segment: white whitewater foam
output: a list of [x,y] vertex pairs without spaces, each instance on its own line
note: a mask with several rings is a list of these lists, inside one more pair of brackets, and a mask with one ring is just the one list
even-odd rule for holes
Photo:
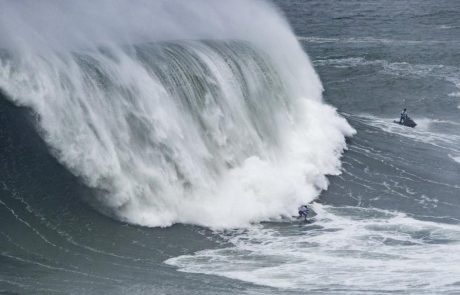
[[[263,1],[213,1],[209,0],[133,1],[84,0],[79,2],[30,1],[0,2],[0,40],[7,50],[0,63],[0,87],[19,105],[30,107],[38,114],[41,133],[59,160],[88,185],[98,190],[98,203],[103,204],[103,211],[125,221],[150,226],[168,226],[177,222],[197,224],[216,228],[246,226],[251,223],[295,213],[296,206],[314,199],[328,184],[326,174],[340,174],[340,157],[345,145],[345,136],[352,135],[354,131],[335,109],[322,103],[322,84],[286,22],[275,9]],[[150,49],[160,42],[160,49]]]
[[221,232],[220,236],[232,245],[224,248],[200,251],[192,255],[185,255],[169,259],[165,263],[178,267],[180,271],[216,275],[278,288],[323,292],[327,294],[336,293],[352,294],[360,292],[370,293],[395,292],[409,294],[442,293],[458,289],[458,280],[460,276],[460,226],[415,220],[402,214],[373,209],[357,208],[336,208],[315,204],[318,215],[314,224],[310,225],[287,224],[278,226],[254,226],[244,231]]

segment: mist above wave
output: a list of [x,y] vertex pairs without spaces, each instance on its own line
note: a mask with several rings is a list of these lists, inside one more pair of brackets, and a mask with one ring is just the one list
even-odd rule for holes
[[261,1],[234,1],[230,3],[203,1],[127,1],[71,2],[45,1],[3,2],[0,35],[7,53],[2,56],[0,66],[0,86],[15,103],[32,108],[38,114],[40,131],[58,159],[87,184],[98,191],[98,199],[90,201],[104,213],[129,222],[151,226],[167,226],[177,222],[190,223],[213,227],[233,227],[295,213],[296,206],[316,197],[321,189],[327,188],[326,174],[339,174],[341,152],[345,147],[344,135],[352,135],[353,130],[332,108],[321,102],[321,83],[287,24],[271,6]]

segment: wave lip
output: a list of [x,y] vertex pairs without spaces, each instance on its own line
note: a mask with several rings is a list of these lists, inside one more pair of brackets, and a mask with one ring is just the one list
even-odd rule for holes
[[[252,222],[293,214],[297,205],[312,200],[328,183],[325,175],[340,173],[340,155],[346,147],[344,137],[355,132],[336,111],[321,102],[322,86],[309,61],[285,22],[271,6],[257,0],[248,4],[273,25],[269,30],[238,9],[246,1],[237,1],[230,4],[217,4],[211,1],[197,1],[202,9],[198,13],[185,1],[171,1],[177,10],[160,9],[164,14],[157,14],[157,2],[144,3],[130,12],[146,25],[155,26],[144,18],[143,11],[159,16],[155,21],[172,31],[168,41],[163,31],[145,32],[131,18],[121,30],[122,35],[135,32],[136,40],[112,36],[119,23],[111,23],[113,18],[93,19],[71,4],[62,4],[58,10],[70,18],[61,29],[67,33],[76,33],[78,37],[67,44],[57,43],[48,19],[26,19],[20,4],[9,7],[20,23],[17,37],[1,35],[3,39],[13,39],[11,46],[21,48],[1,58],[0,87],[16,104],[29,107],[39,116],[39,131],[60,162],[98,192],[98,199],[89,201],[103,212],[124,221],[149,226],[168,226],[176,222],[196,224],[217,228],[245,226]],[[184,26],[184,17],[200,22],[210,17],[216,29],[181,28],[180,33],[169,27],[171,19]],[[128,2],[120,1],[106,13],[123,18],[119,13]],[[36,24],[45,31],[30,41],[20,38],[34,30]],[[72,25],[83,20],[88,22],[81,31],[73,32]],[[285,44],[282,51],[273,41],[273,34]],[[97,4],[84,3],[84,7],[108,4],[104,1]],[[97,25],[91,33],[84,29],[92,24]],[[229,21],[238,13],[239,24]],[[51,2],[36,4],[41,10]],[[228,22],[222,23],[215,15],[220,15]]]

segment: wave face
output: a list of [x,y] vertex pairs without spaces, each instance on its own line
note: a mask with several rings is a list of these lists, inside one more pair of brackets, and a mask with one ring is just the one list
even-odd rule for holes
[[[30,108],[37,116],[38,130],[58,160],[97,192],[97,197],[88,201],[102,212],[124,221],[149,226],[167,226],[177,222],[197,224],[215,228],[244,226],[252,222],[294,214],[297,205],[314,199],[328,184],[325,174],[339,174],[341,152],[345,147],[344,137],[353,133],[353,129],[332,108],[321,102],[322,86],[308,59],[299,46],[289,27],[272,7],[261,1],[234,1],[227,3],[174,1],[148,3],[144,1],[92,2],[84,1],[77,4],[53,1],[25,1],[20,3],[2,3],[0,39],[5,46],[0,53],[0,88],[15,104]],[[105,11],[103,18],[94,11]]]

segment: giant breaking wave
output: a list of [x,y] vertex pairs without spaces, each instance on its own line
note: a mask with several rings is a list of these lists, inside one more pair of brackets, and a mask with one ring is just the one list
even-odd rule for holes
[[58,160],[97,192],[96,198],[88,201],[102,212],[124,221],[149,226],[167,226],[177,222],[203,225],[214,228],[245,226],[250,223],[293,214],[298,205],[315,198],[321,190],[327,188],[326,174],[339,174],[341,153],[345,147],[345,137],[355,132],[334,109],[321,101],[322,86],[308,59],[285,21],[275,9],[265,2],[237,0],[227,4],[220,1],[108,1],[31,1],[5,1],[0,4],[0,90],[18,105],[30,108],[37,116],[37,128]]

